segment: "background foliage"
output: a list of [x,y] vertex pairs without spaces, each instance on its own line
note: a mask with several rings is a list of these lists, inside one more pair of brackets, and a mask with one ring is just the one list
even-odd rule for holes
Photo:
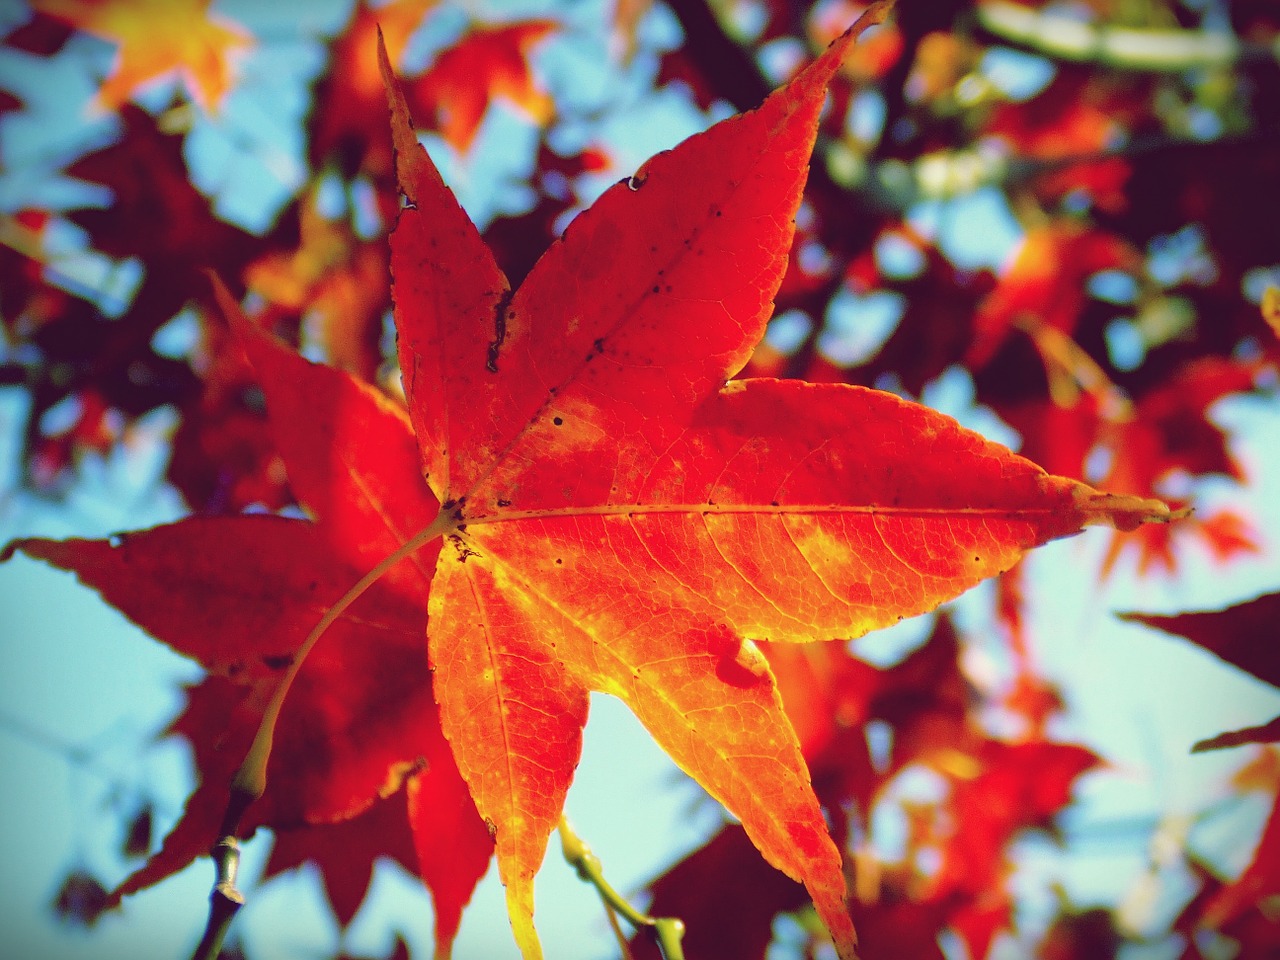
[[[1275,540],[1277,307],[1267,286],[1279,283],[1280,18],[1270,3],[1128,0],[1036,4],[903,1],[892,24],[867,37],[833,89],[774,322],[746,374],[869,384],[940,406],[1047,467],[1109,489],[1195,506],[1190,521],[1067,545],[1066,576],[1027,564],[957,606],[877,642],[769,651],[822,798],[855,871],[856,919],[868,957],[1268,956],[1279,949],[1280,823],[1271,811],[1280,783],[1275,724],[1234,738],[1173,804],[1164,802],[1194,740],[1271,720],[1276,702],[1259,684],[1227,708],[1205,658],[1201,733],[1182,740],[1122,681],[1110,715],[1096,712],[1097,675],[1073,668],[1074,656],[1112,664],[1136,685],[1161,684],[1182,655],[1172,640],[1143,641],[1144,656],[1091,648],[1085,635],[1118,608],[1169,613],[1246,601],[1280,586]],[[401,0],[379,5],[50,0],[3,10],[0,68],[0,383],[16,440],[4,532],[26,533],[40,511],[61,513],[62,533],[95,533],[85,493],[122,470],[143,514],[296,510],[252,373],[211,306],[207,270],[225,279],[260,325],[399,396],[389,325],[386,231],[398,204],[373,34],[380,23],[427,146],[515,284],[573,215],[652,152],[731,112],[749,109],[859,14],[858,4],[692,0],[490,5]],[[800,888],[772,873],[733,825],[725,825],[654,881],[654,910],[685,918],[689,957],[807,956],[824,949]],[[278,837],[262,878],[317,863],[339,928],[353,922],[378,856],[415,866],[374,823],[353,821],[339,842]],[[179,801],[134,784],[109,811],[124,839],[113,863],[70,868],[50,907],[69,920],[93,920],[105,890],[154,845]],[[1273,597],[1217,618],[1157,622],[1267,683],[1278,682]],[[1097,865],[1099,837],[1130,852],[1109,882],[1079,880]],[[8,731],[38,744],[43,734],[11,716]],[[266,957],[250,926],[233,949]],[[100,752],[75,746],[72,761],[92,766]]]

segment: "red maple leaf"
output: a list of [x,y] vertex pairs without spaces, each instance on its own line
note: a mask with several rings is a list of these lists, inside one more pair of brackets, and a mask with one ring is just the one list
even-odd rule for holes
[[[403,412],[388,400],[336,370],[310,364],[291,350],[248,327],[241,317],[237,322],[266,392],[271,421],[293,491],[316,522],[265,515],[192,519],[107,541],[22,541],[12,546],[77,574],[144,629],[204,666],[211,675],[188,693],[188,705],[171,730],[192,741],[200,782],[181,819],[156,855],[112,893],[112,902],[169,876],[206,852],[222,821],[231,777],[243,759],[273,692],[307,631],[361,574],[437,514],[437,502],[419,476],[414,438]],[[429,588],[433,546],[391,572],[331,627],[336,635],[305,662],[281,716],[269,765],[270,787],[241,824],[243,834],[259,825],[320,831],[328,824],[357,817],[377,801],[406,785],[408,823],[419,852],[419,871],[436,896],[438,941],[447,948],[472,889],[488,863],[492,844],[440,734],[422,642],[426,621],[422,600]],[[349,905],[352,876],[329,876],[336,906]]]
[[[463,781],[494,838],[516,940],[526,958],[542,956],[533,926],[533,881],[577,763],[590,690],[621,697],[673,759],[731,811],[768,862],[805,885],[842,958],[855,954],[840,853],[831,838],[767,662],[752,641],[851,637],[922,611],[1011,566],[1028,549],[1096,522],[1128,527],[1170,515],[1160,502],[1109,495],[1045,471],[935,412],[862,387],[732,379],[762,335],[783,270],[825,91],[854,35],[849,33],[754,112],[724,122],[651,161],[580,216],[514,292],[414,136],[403,94],[389,85],[398,176],[406,199],[391,244],[401,369],[418,450],[398,408],[340,372],[305,363],[231,313],[259,372],[290,483],[316,522],[265,516],[194,520],[109,541],[23,541],[18,547],[77,572],[141,625],[210,668],[209,708],[197,717],[195,699],[179,725],[197,738],[203,781],[165,847],[117,896],[171,872],[202,850],[216,830],[216,802],[283,673],[301,669],[274,733],[265,793],[244,824],[314,824],[353,817],[416,774],[456,798]],[[415,550],[349,606],[333,607],[343,585],[404,546]],[[338,618],[308,660],[302,634],[327,611]],[[487,838],[464,846],[474,867],[488,858]],[[424,629],[433,675],[421,660]]]
[[429,70],[411,86],[416,106],[423,114],[436,116],[438,132],[456,149],[463,152],[469,150],[491,101],[501,99],[523,111],[533,122],[541,124],[549,119],[554,103],[534,78],[527,58],[531,47],[557,27],[556,21],[531,20],[508,25],[476,27],[455,45],[443,52]]
[[1015,562],[1026,548],[1095,520],[1153,516],[1154,504],[1120,503],[1039,469],[928,410],[855,386],[727,379],[742,367],[763,331],[780,277],[825,87],[849,41],[848,35],[757,110],[690,139],[605,193],[544,256],[514,293],[413,136],[403,100],[394,100],[397,163],[407,203],[391,241],[401,365],[426,475],[444,506],[437,528],[446,540],[432,586],[428,637],[445,731],[482,814],[496,826],[499,865],[518,942],[529,957],[539,953],[532,929],[532,882],[576,765],[589,689],[624,699],[670,756],[733,812],[770,863],[804,882],[842,952],[852,949],[842,874],[766,663],[750,638],[791,639],[854,636],[924,609]]
[[977,368],[987,364],[1016,324],[1031,327],[1046,325],[1071,335],[1085,302],[1085,281],[1093,274],[1109,268],[1137,270],[1141,262],[1137,251],[1120,238],[1096,229],[1084,229],[1070,222],[1052,222],[1048,225],[1029,229],[994,289],[983,303],[975,318],[974,338],[966,358],[967,365]]

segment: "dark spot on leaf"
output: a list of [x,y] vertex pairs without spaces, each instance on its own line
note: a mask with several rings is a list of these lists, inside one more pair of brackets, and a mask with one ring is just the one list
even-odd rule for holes
[[273,670],[282,670],[287,668],[293,663],[293,657],[289,654],[264,654],[261,659],[264,665]]
[[654,285],[651,289],[652,294],[657,294],[661,292],[659,285]]
[[560,416],[553,417],[553,425],[559,426],[563,424],[563,420]]
[[561,558],[556,558],[555,563],[558,565],[563,565],[563,559]]
[[776,507],[780,506],[779,505],[779,501],[775,500],[774,500],[772,501],[771,502],[771,506]]
[[469,557],[480,555],[474,550],[459,537],[456,535],[450,535],[449,540],[453,545],[457,553],[457,558],[460,563],[465,563]]
[[498,373],[497,359],[507,333],[507,319],[514,319],[514,311],[508,313],[508,308],[514,291],[505,291],[501,297],[494,310],[494,338],[490,343],[487,350],[486,368],[493,373]]
[[498,507],[507,507],[511,505],[511,501],[508,499],[500,498],[496,501]]
[[442,511],[448,511],[453,509],[457,504],[457,500],[452,499],[445,501],[441,506]]

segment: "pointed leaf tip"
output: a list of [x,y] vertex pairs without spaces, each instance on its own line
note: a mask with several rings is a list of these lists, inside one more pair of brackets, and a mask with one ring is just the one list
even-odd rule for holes
[[1167,503],[1158,499],[1100,492],[1082,484],[1075,492],[1076,505],[1083,517],[1082,525],[1108,525],[1124,532],[1131,532],[1145,523],[1168,523],[1186,518],[1192,511],[1190,507],[1171,509]]
[[425,152],[417,139],[405,95],[391,65],[384,38],[379,27],[378,34],[378,64],[387,98],[392,136],[396,175],[400,190],[410,205],[416,205],[416,199],[409,191],[423,173],[435,174],[434,167],[425,162]]

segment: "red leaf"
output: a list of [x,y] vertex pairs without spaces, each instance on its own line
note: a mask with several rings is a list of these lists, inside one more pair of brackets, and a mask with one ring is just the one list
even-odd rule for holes
[[483,816],[495,825],[499,865],[518,942],[527,957],[541,955],[532,927],[532,882],[576,764],[589,689],[623,698],[670,756],[734,813],[771,864],[804,881],[843,955],[852,951],[842,874],[765,662],[749,639],[853,636],[924,609],[1015,562],[1025,549],[1096,519],[1134,525],[1160,506],[1111,500],[1040,470],[930,412],[862,388],[752,380],[723,384],[747,359],[771,311],[825,88],[847,43],[847,37],[754,112],[725,122],[651,161],[580,216],[514,294],[414,137],[403,99],[392,90],[398,168],[406,203],[392,240],[400,359],[426,475],[444,506],[445,547],[433,583],[428,634],[444,729]]
[[[863,387],[733,378],[762,337],[781,278],[826,88],[853,40],[848,33],[755,111],[722,123],[651,161],[580,216],[514,292],[416,140],[403,96],[389,83],[398,176],[406,199],[391,243],[400,362],[416,443],[398,406],[339,372],[309,364],[247,324],[224,293],[224,304],[262,381],[273,431],[295,495],[315,521],[259,516],[190,520],[108,542],[22,541],[20,548],[77,572],[140,624],[211,670],[175,728],[194,739],[202,783],[161,851],[124,889],[156,881],[209,846],[230,776],[309,629],[359,575],[410,542],[426,542],[342,612],[303,665],[274,732],[265,794],[244,823],[288,827],[351,819],[409,780],[409,810],[424,877],[447,855],[482,866],[490,849],[462,781],[494,838],[516,940],[526,958],[542,956],[533,926],[533,880],[574,773],[591,690],[622,698],[671,757],[731,811],[768,862],[804,885],[844,959],[855,953],[840,850],[832,840],[770,668],[756,643],[851,637],[929,609],[1016,562],[1028,548],[1099,522],[1127,529],[1170,515],[1159,501],[1109,495],[1045,471],[937,413]],[[989,821],[1010,829],[1061,801],[1059,757],[1019,755],[1027,769],[1042,767],[1048,794],[1017,780],[1014,808],[992,811]],[[934,732],[968,720],[948,686],[923,722],[913,708],[902,742],[924,756]],[[990,744],[975,754],[982,777],[1010,789],[1002,761],[1024,748]],[[437,817],[462,826],[454,849],[425,828]],[[420,646],[425,627],[431,675]]]
[[1047,325],[1070,336],[1085,301],[1085,281],[1098,271],[1114,268],[1137,271],[1142,263],[1137,251],[1119,237],[1096,230],[1086,230],[1068,221],[1055,221],[1046,226],[1030,229],[1003,272],[997,285],[982,305],[975,319],[974,338],[965,362],[975,368],[987,364],[1015,325]]
[[545,123],[550,117],[554,102],[533,77],[527,58],[531,47],[557,27],[557,22],[549,20],[531,20],[509,25],[476,28],[439,56],[427,73],[412,85],[415,108],[425,115],[437,117],[437,128],[447,143],[463,153],[469,149],[491,102],[501,99],[519,108],[535,123]]
[[[189,520],[107,541],[21,541],[12,547],[73,571],[152,635],[205,666],[213,674],[190,692],[190,703],[173,728],[194,745],[201,782],[159,853],[113,894],[113,900],[159,881],[207,851],[226,807],[228,785],[258,727],[266,702],[306,632],[361,574],[435,516],[437,503],[418,476],[414,440],[404,415],[393,403],[337,371],[311,364],[236,318],[268,397],[268,406],[292,487],[318,522],[261,516]],[[243,828],[321,824],[351,818],[394,790],[425,761],[429,766],[412,792],[410,824],[419,834],[423,876],[437,883],[438,934],[446,944],[457,926],[457,916],[488,861],[491,843],[473,808],[439,731],[422,640],[434,547],[392,570],[337,621],[298,676],[277,728],[266,795],[251,807]],[[454,831],[451,842],[431,837],[435,807]]]
[[1206,740],[1200,741],[1193,745],[1192,752],[1196,753],[1254,743],[1265,743],[1280,742],[1280,716],[1264,725],[1246,728],[1237,731],[1227,732]]
[[[1204,905],[1200,918],[1200,924],[1213,928],[1222,928],[1243,916],[1250,907],[1280,893],[1280,798],[1278,798],[1264,827],[1252,861],[1237,880],[1216,891]],[[1274,921],[1272,921],[1272,932],[1274,937]]]
[[1274,641],[1280,619],[1280,593],[1272,593],[1222,610],[1166,615],[1120,613],[1122,619],[1138,622],[1186,638],[1223,660],[1274,686],[1280,687],[1280,647]]
[[[701,960],[762,960],[771,941],[773,918],[779,913],[797,909],[808,901],[803,888],[767,864],[739,825],[727,825],[705,845],[692,853],[651,885],[653,899],[648,911],[654,917],[679,916],[687,927],[682,943],[687,956]],[[635,957],[656,960],[660,955],[651,937],[642,931],[630,943]]]

